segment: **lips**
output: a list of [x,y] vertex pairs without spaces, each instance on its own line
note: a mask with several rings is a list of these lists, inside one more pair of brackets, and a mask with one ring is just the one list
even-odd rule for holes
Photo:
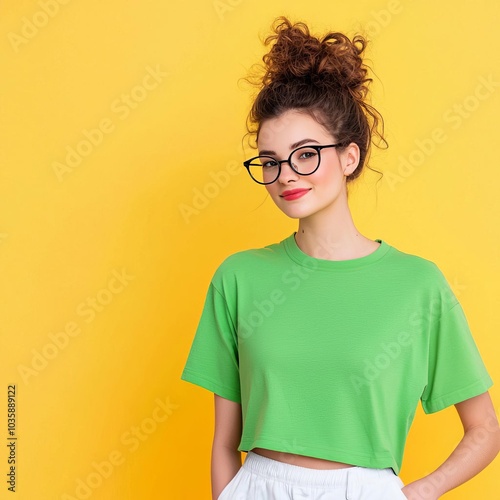
[[310,189],[296,189],[292,190],[284,191],[281,196],[284,200],[289,201],[295,200],[302,197],[310,191]]
[[294,194],[308,191],[310,189],[294,189],[292,190],[288,190],[284,191],[281,195],[282,197],[286,197]]

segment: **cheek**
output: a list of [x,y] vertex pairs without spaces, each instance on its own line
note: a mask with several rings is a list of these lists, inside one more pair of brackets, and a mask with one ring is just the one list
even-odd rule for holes
[[330,164],[326,163],[321,165],[315,173],[310,176],[312,182],[316,185],[321,188],[323,186],[327,187],[331,187],[336,183],[340,182],[342,175],[339,165],[335,164]]
[[344,175],[342,172],[342,166],[339,162],[334,161],[322,163],[313,175],[317,178],[319,182],[327,184],[336,183],[341,182]]
[[278,197],[278,189],[277,182],[274,183],[269,185],[265,185],[265,187],[269,195],[274,198]]

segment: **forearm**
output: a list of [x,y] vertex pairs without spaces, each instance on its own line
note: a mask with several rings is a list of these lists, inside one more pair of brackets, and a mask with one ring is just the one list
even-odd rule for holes
[[222,491],[225,487],[234,477],[242,465],[241,460],[241,454],[239,450],[221,446],[215,445],[212,448],[211,465],[212,500],[217,500]]
[[437,499],[445,493],[464,483],[476,475],[494,460],[500,449],[500,433],[497,427],[484,425],[472,428],[466,431],[462,439],[445,462],[430,474],[406,486],[403,491],[408,498],[418,500],[432,500]]

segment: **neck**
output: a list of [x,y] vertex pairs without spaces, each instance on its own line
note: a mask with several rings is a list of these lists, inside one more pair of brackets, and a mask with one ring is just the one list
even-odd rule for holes
[[300,249],[307,254],[316,258],[331,260],[346,260],[361,257],[373,252],[380,244],[362,235],[356,228],[348,206],[347,201],[339,199],[336,202],[322,210],[315,213],[308,217],[299,220],[299,225],[295,239]]

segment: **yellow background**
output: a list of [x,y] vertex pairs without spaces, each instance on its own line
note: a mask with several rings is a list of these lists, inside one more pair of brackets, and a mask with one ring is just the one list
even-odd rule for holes
[[[433,260],[443,270],[463,306],[482,356],[495,382],[499,382],[499,175],[497,151],[500,108],[499,25],[500,3],[492,1],[362,0],[357,2],[232,0],[194,2],[65,0],[9,1],[2,5],[0,46],[1,142],[0,242],[2,325],[0,430],[6,439],[7,384],[17,385],[17,493],[9,495],[2,480],[0,498],[43,500],[76,498],[109,499],[209,499],[213,394],[180,380],[212,273],[223,258],[236,251],[279,241],[296,229],[298,221],[285,218],[261,187],[251,182],[240,162],[254,152],[240,146],[252,91],[238,82],[265,52],[261,41],[276,16],[283,14],[309,23],[313,32],[343,31],[351,36],[362,29],[372,41],[366,55],[374,71],[373,102],[385,119],[389,150],[373,150],[372,167],[385,172],[382,181],[370,171],[351,188],[350,203],[356,225],[368,238],[381,238],[401,250]],[[427,417],[419,406],[406,449],[401,476],[405,484],[431,472],[449,455],[461,436],[461,424],[453,407]],[[497,498],[500,463],[498,459],[474,479],[442,497],[448,499]],[[5,479],[8,448],[3,447],[0,470]],[[500,397],[496,384],[490,391],[498,412]],[[194,198],[208,192],[204,207]],[[69,156],[71,150],[81,151],[80,159]],[[88,481],[92,485],[87,494],[81,484]],[[185,215],[195,202],[200,209]]]

